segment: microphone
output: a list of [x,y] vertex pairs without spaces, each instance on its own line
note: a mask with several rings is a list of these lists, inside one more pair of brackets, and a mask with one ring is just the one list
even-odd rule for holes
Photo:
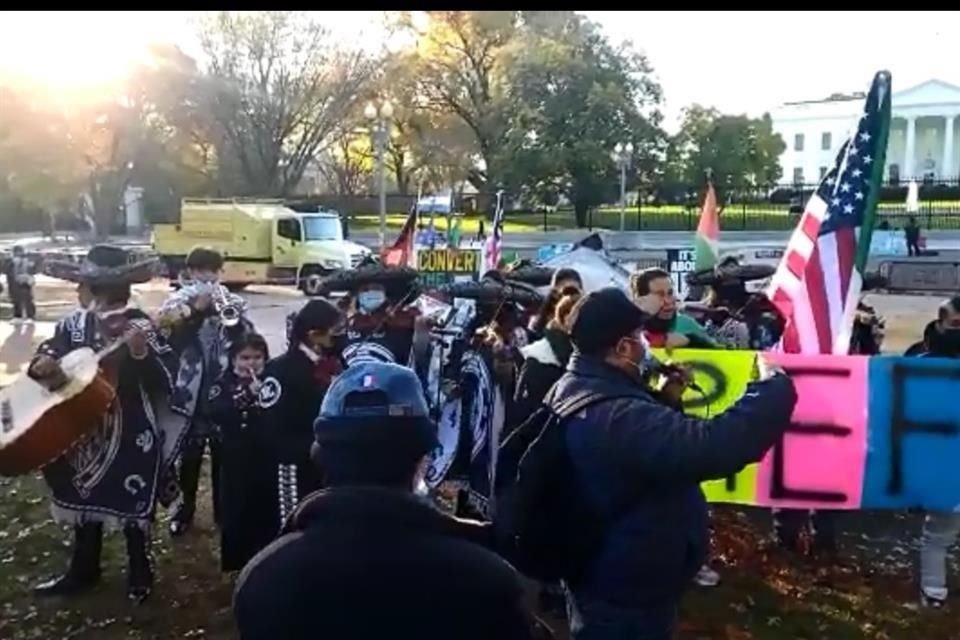
[[[648,362],[647,371],[649,375],[661,375],[668,379],[676,379],[685,375],[681,367],[674,364],[665,363],[651,358]],[[696,382],[692,381],[686,383],[686,387],[693,390],[698,393],[704,394],[704,391]]]

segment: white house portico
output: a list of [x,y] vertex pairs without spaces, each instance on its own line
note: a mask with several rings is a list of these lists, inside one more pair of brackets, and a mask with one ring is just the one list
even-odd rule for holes
[[[884,178],[894,182],[913,179],[957,180],[960,173],[960,136],[957,131],[960,121],[960,87],[938,80],[930,80],[917,86],[893,93],[891,127],[889,136]],[[780,158],[783,184],[817,182],[834,162],[836,154],[859,117],[864,98],[863,94],[842,95],[836,94],[824,100],[783,104],[771,113],[774,131],[781,134],[786,144],[786,149]]]

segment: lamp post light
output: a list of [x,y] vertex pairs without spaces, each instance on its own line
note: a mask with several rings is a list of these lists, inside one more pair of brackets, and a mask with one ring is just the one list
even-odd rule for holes
[[631,142],[623,143],[619,142],[615,145],[611,156],[620,170],[620,231],[625,231],[626,194],[625,190],[626,172],[632,162],[632,155],[634,150],[634,146]]
[[385,250],[386,234],[386,196],[384,155],[390,132],[390,121],[393,116],[393,107],[389,100],[384,100],[379,107],[373,102],[368,102],[364,110],[364,115],[370,123],[371,134],[376,157],[376,162],[379,196],[379,207],[380,227],[379,236],[381,253]]

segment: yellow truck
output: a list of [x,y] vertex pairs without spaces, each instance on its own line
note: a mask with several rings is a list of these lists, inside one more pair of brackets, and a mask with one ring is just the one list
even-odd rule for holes
[[192,247],[200,244],[221,250],[225,259],[222,282],[231,289],[240,289],[249,284],[260,283],[295,285],[309,295],[317,295],[321,278],[332,271],[356,266],[371,250],[344,239],[339,215],[332,213],[298,213],[287,207],[279,200],[201,199],[183,199],[179,223],[153,225],[153,249],[163,261],[171,280],[176,280],[185,263],[186,256]]

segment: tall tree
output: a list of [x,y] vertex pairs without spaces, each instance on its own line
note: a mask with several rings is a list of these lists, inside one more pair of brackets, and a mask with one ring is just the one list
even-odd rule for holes
[[639,175],[651,172],[659,161],[665,142],[659,126],[661,93],[646,59],[625,45],[614,47],[591,22],[571,12],[530,12],[524,15],[524,37],[510,53],[511,124],[501,163],[507,166],[512,190],[532,191],[541,197],[556,193],[563,194],[573,203],[578,224],[584,225],[589,208],[616,198],[619,172],[610,154],[618,142],[632,142],[634,150],[629,182],[634,183]]
[[769,114],[756,119],[741,115],[726,115],[713,108],[707,108],[696,104],[684,109],[680,131],[671,141],[668,156],[669,176],[672,180],[690,184],[700,184],[709,169],[718,188],[773,185],[783,174],[777,159],[786,147],[780,135],[774,132]]
[[331,140],[341,122],[367,97],[367,90],[379,65],[360,49],[349,50],[338,45],[321,23],[311,15],[293,12],[272,11],[247,14],[221,12],[209,17],[201,27],[201,42],[206,58],[203,103],[213,118],[221,178],[226,180],[225,188],[237,193],[282,196],[290,193],[300,181],[307,166]]
[[429,11],[427,28],[421,28],[408,13],[401,16],[400,25],[416,33],[418,46],[404,61],[415,74],[419,94],[424,98],[424,106],[437,113],[453,115],[469,128],[474,140],[479,162],[471,169],[469,179],[478,189],[493,192],[500,177],[499,163],[508,128],[508,112],[506,108],[507,89],[503,64],[505,52],[518,33],[519,13],[514,11]]

